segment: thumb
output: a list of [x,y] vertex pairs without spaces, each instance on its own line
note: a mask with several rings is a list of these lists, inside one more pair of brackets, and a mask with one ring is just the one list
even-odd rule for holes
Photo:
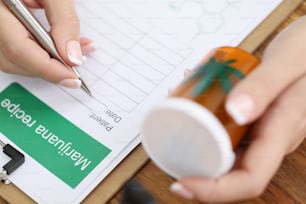
[[252,73],[236,85],[230,93],[227,98],[225,105],[227,111],[238,124],[243,125],[252,122],[258,118],[281,92],[305,73],[305,68],[306,60],[304,54],[306,51],[306,41],[304,36],[306,35],[306,26],[305,28],[306,17],[297,20],[290,25],[275,38],[269,45],[265,51],[262,62]]
[[52,37],[55,42],[57,49],[60,55],[64,60],[67,63],[71,65],[80,65],[83,63],[80,42],[80,27],[79,20],[74,7],[73,1],[71,0],[59,1],[47,0],[45,1],[41,1],[42,6],[45,8],[47,18],[51,27],[50,33]]
[[243,80],[237,84],[227,97],[225,105],[226,110],[229,114],[234,119],[237,124],[242,125],[252,122],[258,118],[278,96],[282,91],[301,76],[303,72],[302,66],[299,67],[294,64],[290,63],[281,63],[278,61],[271,60],[273,61],[265,61],[260,65],[247,77]]

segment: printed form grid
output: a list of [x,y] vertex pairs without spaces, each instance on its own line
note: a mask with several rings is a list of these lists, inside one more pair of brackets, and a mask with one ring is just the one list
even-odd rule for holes
[[[97,48],[96,52],[90,56],[84,67],[82,75],[92,90],[96,101],[107,107],[115,107],[126,113],[130,113],[151,94],[158,85],[175,71],[178,66],[196,50],[198,51],[199,43],[205,43],[206,51],[217,45],[231,45],[231,41],[235,41],[236,36],[250,23],[254,23],[256,14],[262,6],[272,4],[268,1],[254,1],[254,9],[250,11],[250,2],[244,4],[242,0],[218,0],[214,2],[194,0],[168,0],[160,1],[148,0],[144,1],[130,0],[111,0],[91,1],[85,1],[77,0],[77,11],[82,18],[81,23],[82,35],[92,38]],[[225,34],[227,38],[222,38],[221,33]],[[227,19],[228,14],[233,18]]]
[[[141,16],[136,16],[119,4],[108,6],[104,4],[96,5],[92,5],[85,3],[81,3],[80,10],[77,11],[83,16],[87,16],[82,23],[82,28],[90,33],[98,46],[96,52],[85,66],[85,69],[94,76],[92,81],[88,83],[97,98],[103,98],[104,103],[108,101],[113,105],[115,104],[125,111],[130,112],[140,104],[162,81],[166,77],[173,71],[177,65],[181,63],[184,59],[183,55],[170,48],[163,42],[151,36],[150,33],[153,29],[153,25],[144,24],[144,22],[140,25],[136,25],[128,21],[129,16],[135,19],[141,19]],[[121,18],[123,11],[127,18]],[[99,11],[99,16],[96,15],[98,9]],[[116,7],[115,11],[112,7]]]

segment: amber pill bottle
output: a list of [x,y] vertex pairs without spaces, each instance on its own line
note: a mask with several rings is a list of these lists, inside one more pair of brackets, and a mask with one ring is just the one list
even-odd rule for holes
[[235,160],[235,155],[234,150],[237,145],[247,130],[247,126],[238,126],[226,112],[224,106],[227,95],[234,86],[254,69],[259,65],[259,60],[251,54],[237,47],[220,47],[213,50],[206,56],[202,60],[186,79],[179,84],[171,93],[172,94],[150,110],[144,119],[142,130],[142,143],[146,151],[153,161],[163,170],[175,178],[179,178],[190,176],[218,177],[231,169]]

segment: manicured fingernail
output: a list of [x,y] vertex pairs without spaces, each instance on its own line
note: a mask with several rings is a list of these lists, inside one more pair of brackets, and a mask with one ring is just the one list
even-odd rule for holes
[[91,53],[95,51],[96,49],[95,45],[93,43],[89,43],[89,44],[82,46],[82,48],[81,49],[83,54],[86,55]]
[[78,79],[65,79],[61,81],[60,80],[59,84],[65,87],[70,88],[74,88],[74,89],[82,87],[81,86],[81,81]]
[[79,66],[82,65],[83,62],[82,57],[82,53],[80,45],[81,44],[77,41],[72,40],[68,42],[66,46],[68,59],[74,64]]
[[170,191],[174,193],[179,195],[184,198],[190,200],[194,199],[194,194],[187,189],[181,184],[176,182],[177,183],[173,183],[170,187]]
[[241,95],[235,96],[231,98],[226,102],[225,106],[226,110],[228,113],[235,121],[238,125],[243,125],[249,122],[253,115],[255,111],[255,104],[253,100],[250,96],[243,94]]

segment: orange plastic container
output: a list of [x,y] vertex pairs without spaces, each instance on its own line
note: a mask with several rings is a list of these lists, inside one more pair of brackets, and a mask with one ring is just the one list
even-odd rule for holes
[[[238,48],[228,47],[222,47],[212,51],[207,57],[205,57],[193,74],[189,77],[172,92],[172,97],[182,97],[193,101],[205,107],[215,115],[226,129],[231,139],[233,148],[235,148],[248,127],[245,126],[237,126],[231,118],[230,118],[225,111],[224,106],[225,99],[227,94],[236,83],[247,75],[259,64],[259,60],[257,58],[243,50]],[[205,84],[201,90],[201,83]]]
[[247,129],[247,126],[238,126],[226,112],[224,106],[225,99],[232,87],[247,75],[259,64],[259,60],[251,54],[239,48],[233,47],[221,47],[213,50],[203,59],[190,75],[171,92],[171,95],[150,111],[145,118],[143,123],[142,138],[142,143],[149,156],[158,166],[169,174],[176,178],[188,176],[196,176],[217,177],[228,171],[233,165],[235,158],[234,149],[242,138]]

